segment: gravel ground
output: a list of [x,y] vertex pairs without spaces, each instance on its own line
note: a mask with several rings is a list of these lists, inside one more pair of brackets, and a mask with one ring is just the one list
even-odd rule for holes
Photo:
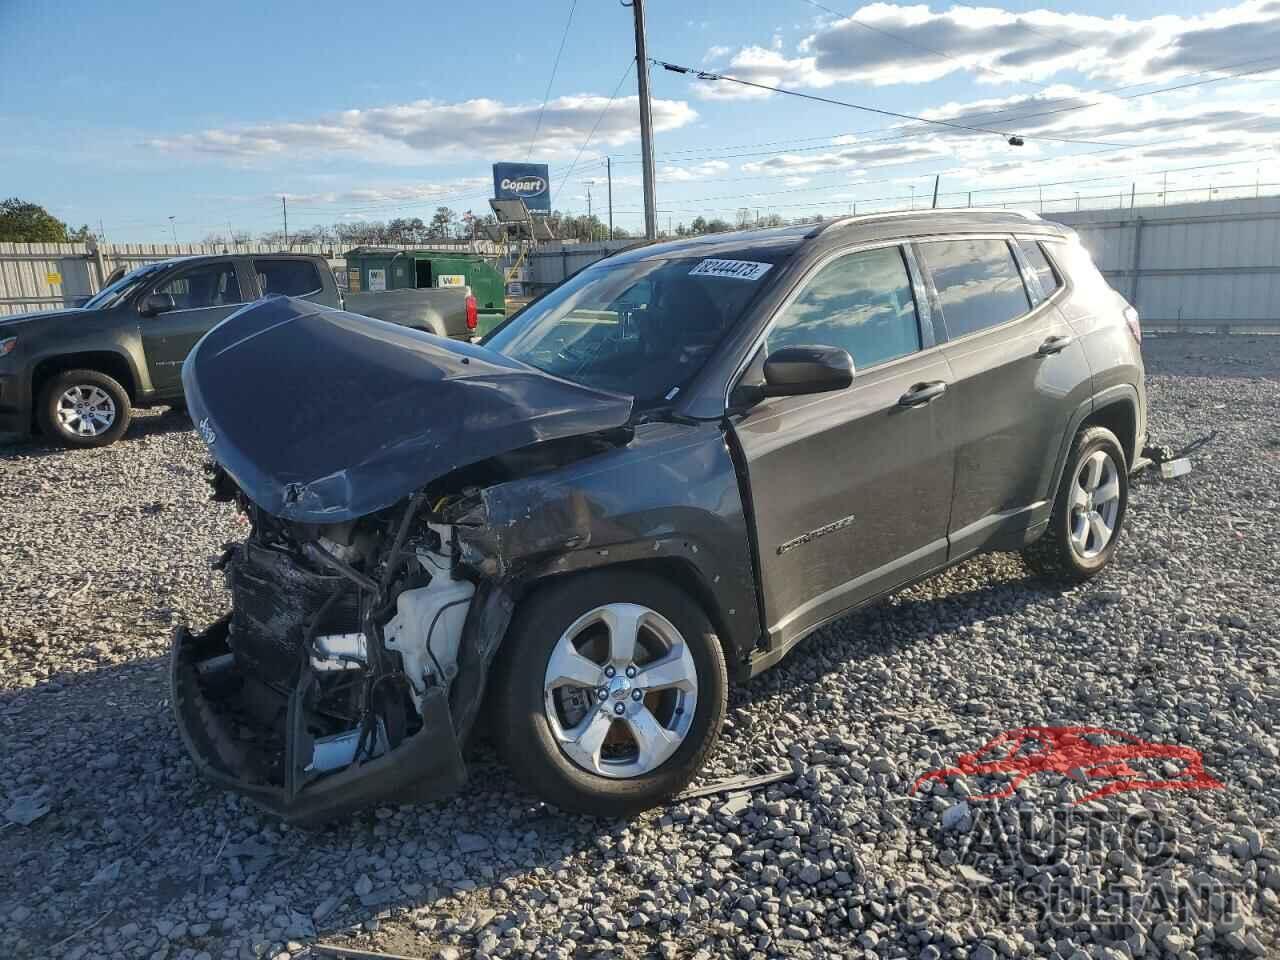
[[[795,779],[765,788],[679,802],[629,823],[568,818],[522,794],[482,746],[465,794],[439,805],[384,807],[314,834],[289,829],[193,775],[169,713],[162,661],[173,622],[213,620],[227,600],[207,561],[241,531],[231,511],[206,501],[200,444],[179,416],[141,415],[124,442],[102,451],[67,452],[24,443],[0,447],[0,956],[185,958],[306,956],[320,940],[415,956],[827,956],[975,960],[1022,956],[1087,958],[1280,956],[1280,667],[1280,554],[1280,337],[1154,337],[1147,341],[1152,439],[1175,446],[1217,429],[1186,479],[1134,483],[1127,532],[1112,568],[1087,586],[1066,590],[1031,578],[1015,555],[980,557],[828,628],[734,697],[722,745],[707,776],[793,769]],[[1030,777],[1008,801],[975,800],[992,782],[955,777],[912,794],[913,780],[1012,727],[1039,725],[1100,725],[1196,749],[1225,789],[1124,794],[1073,807],[1091,788],[1080,773]]]

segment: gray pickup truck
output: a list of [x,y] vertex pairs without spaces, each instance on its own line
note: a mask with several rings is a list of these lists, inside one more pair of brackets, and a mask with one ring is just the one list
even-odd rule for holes
[[112,443],[125,433],[135,406],[185,403],[180,369],[189,352],[208,331],[249,302],[281,294],[328,308],[337,308],[449,338],[468,340],[477,332],[476,302],[466,287],[353,294],[344,298],[324,257],[272,254],[185,257],[141,266],[110,284],[81,308],[0,317],[0,433],[30,434],[32,427],[73,447],[97,447]]

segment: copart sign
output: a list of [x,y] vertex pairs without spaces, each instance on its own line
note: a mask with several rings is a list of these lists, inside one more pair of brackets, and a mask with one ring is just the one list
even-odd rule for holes
[[494,163],[493,170],[495,199],[522,199],[531,212],[545,214],[550,213],[549,167],[545,164],[521,163]]

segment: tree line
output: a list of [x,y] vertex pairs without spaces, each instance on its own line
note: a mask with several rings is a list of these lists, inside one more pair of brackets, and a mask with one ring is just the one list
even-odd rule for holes
[[[488,238],[499,224],[491,213],[476,217],[469,210],[460,215],[449,207],[440,206],[427,221],[417,217],[386,220],[339,221],[331,225],[306,225],[290,230],[287,237],[282,229],[255,235],[246,231],[216,231],[205,235],[203,244],[242,245],[258,242],[283,248],[310,244],[346,247],[384,245],[404,245]],[[74,231],[38,204],[11,198],[0,202],[0,242],[85,242],[94,236],[86,224]],[[720,218],[695,217],[688,223],[668,224],[658,232],[660,237],[680,237],[718,233],[744,228],[782,226],[786,221],[775,213],[762,217],[747,208],[740,208],[733,222]],[[595,242],[609,239],[610,227],[600,217],[556,210],[545,217],[546,224],[557,239]],[[634,234],[618,225],[612,229],[613,239],[630,239]],[[822,215],[803,218],[799,222],[822,221]]]

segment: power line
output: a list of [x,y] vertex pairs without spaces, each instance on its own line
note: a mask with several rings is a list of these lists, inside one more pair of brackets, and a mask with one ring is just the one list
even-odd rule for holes
[[540,129],[543,117],[566,41],[576,7],[577,0],[571,0],[569,12],[562,35],[559,47],[555,58],[542,103],[538,114],[537,121],[526,152],[526,160],[528,160]]
[[580,147],[574,160],[553,193],[550,199],[553,203],[555,197],[571,175],[583,153],[593,137],[603,118],[613,103],[635,64],[634,56],[628,63],[605,106],[598,115],[590,131]]
[[[1011,146],[1021,146],[1027,137],[984,127],[902,113],[841,100],[776,87],[726,75],[702,71],[658,60],[654,62],[673,72],[694,75],[699,79],[727,81],[750,87],[809,100],[921,123],[942,126],[974,133],[990,134],[1006,139]],[[1109,142],[1047,136],[1033,136],[1033,140],[1107,146],[1130,147],[1134,144],[1117,144]]]
[[[716,146],[694,147],[672,150],[660,154],[659,158],[668,163],[708,161],[721,158],[712,151],[741,150],[785,144],[809,144],[818,141],[829,141],[842,137],[856,137],[885,131],[891,127],[881,126],[818,136]],[[1255,63],[1280,59],[1276,54],[1216,66],[1175,78],[1181,80],[1217,72]],[[945,118],[950,120],[991,118],[1013,113],[1031,104],[1029,99],[1019,104],[987,112],[971,114],[954,114]],[[1080,96],[1098,96],[1150,85],[1154,82],[1149,80],[1090,91],[1076,91]],[[1211,82],[1220,82],[1272,71],[1280,68],[1274,66],[1225,76],[1212,78]],[[1135,99],[1183,88],[1181,83],[1143,92],[1132,97],[1119,99]],[[795,152],[824,149],[842,144],[823,143],[810,147],[794,147],[776,152]],[[883,142],[912,134],[908,132],[893,137],[870,142]],[[614,160],[619,163],[631,162],[632,154]],[[1091,104],[1063,109],[1083,109]],[[686,155],[693,153],[704,154],[696,157]],[[1025,115],[1033,118],[1042,114]],[[1011,119],[1024,119],[1021,115]]]

